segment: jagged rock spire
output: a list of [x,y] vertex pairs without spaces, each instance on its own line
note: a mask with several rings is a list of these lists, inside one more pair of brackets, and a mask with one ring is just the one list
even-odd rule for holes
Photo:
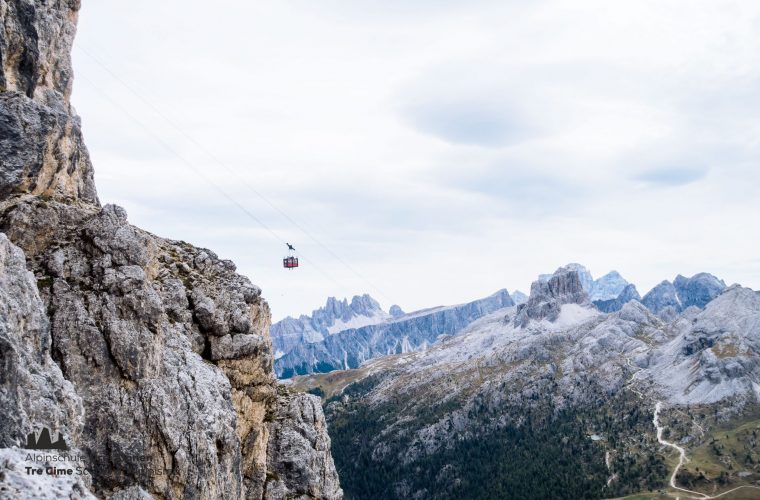
[[580,304],[589,304],[588,294],[584,289],[578,269],[571,265],[560,268],[548,279],[543,277],[532,283],[530,295],[526,303],[519,305],[514,322],[516,326],[526,326],[531,319],[536,320],[547,319],[552,322],[558,318],[562,305],[571,303]]

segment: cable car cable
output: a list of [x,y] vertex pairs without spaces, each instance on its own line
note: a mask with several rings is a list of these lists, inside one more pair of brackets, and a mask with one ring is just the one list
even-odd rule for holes
[[[185,164],[197,175],[205,182],[209,184],[225,198],[240,209],[243,213],[253,220],[268,232],[270,235],[283,244],[288,243],[273,230],[243,205],[230,195],[222,188],[205,175],[188,160],[181,155],[137,118],[115,101],[90,80],[86,77],[80,74],[79,78],[81,78],[91,86],[105,99],[115,107],[121,111],[132,120],[161,145]],[[330,280],[340,288],[345,289],[345,287],[323,270],[314,262],[300,254],[302,259],[328,279]]]
[[214,162],[235,176],[239,182],[257,196],[328,253],[361,280],[367,284],[377,292],[387,301],[392,304],[392,300],[375,285],[351,266],[343,259],[315,237],[301,225],[252,186],[236,171],[217,158],[211,151],[186,132],[156,106],[127,83],[95,56],[81,45],[77,44],[75,48],[79,50],[99,66],[131,93],[155,112],[184,137],[205,153]]

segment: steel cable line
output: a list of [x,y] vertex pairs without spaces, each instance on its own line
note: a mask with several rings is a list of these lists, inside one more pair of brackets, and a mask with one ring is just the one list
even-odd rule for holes
[[81,45],[74,47],[79,50],[100,67],[138,99],[149,107],[181,135],[205,153],[207,157],[233,175],[242,185],[253,193],[324,250],[351,272],[391,304],[394,303],[386,294],[333,251],[314,236],[306,229],[245,180],[239,173],[224,163],[207,148],[193,137],[184,131],[181,127],[138,91],[134,89],[99,59]]
[[[114,100],[103,91],[93,82],[84,76],[80,75],[79,78],[81,78],[97,91],[103,98],[133,121],[149,135],[183,163],[189,167],[198,177],[211,186],[226,199],[241,210],[244,214],[253,220],[269,233],[272,237],[284,245],[288,243],[265,223],[242,204],[239,202],[188,160],[180,154],[170,145],[155,133],[135,116]],[[331,281],[340,288],[344,289],[346,288],[333,277],[327,273],[313,261],[305,257],[299,252],[300,258],[307,262],[325,277]]]

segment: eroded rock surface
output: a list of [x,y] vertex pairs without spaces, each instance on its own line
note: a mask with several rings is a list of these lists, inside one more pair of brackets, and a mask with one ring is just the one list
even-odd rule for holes
[[60,430],[67,441],[75,440],[80,433],[83,421],[83,412],[81,402],[71,383],[65,380],[58,366],[50,357],[51,343],[50,326],[44,305],[37,291],[37,283],[32,273],[27,270],[23,252],[0,233],[0,344],[2,355],[0,363],[0,412],[3,416],[0,428],[0,447],[9,448],[22,443],[35,424]]
[[79,119],[69,104],[72,82],[72,74],[70,53],[75,33],[79,2],[75,0],[32,1],[26,0],[0,0],[0,61],[0,157],[2,161],[0,172],[0,197],[14,193],[29,193],[71,202],[98,203],[89,155],[83,142]]
[[583,286],[578,270],[570,266],[559,268],[549,279],[540,279],[532,283],[530,295],[527,302],[518,306],[517,313],[514,320],[516,325],[525,327],[530,320],[541,320],[556,321],[559,316],[562,305],[569,304],[590,305],[588,295]]
[[291,393],[281,390],[276,412],[272,423],[268,453],[268,471],[265,498],[275,500],[290,498],[334,498],[340,495],[340,487],[330,451],[330,439],[327,433],[320,399],[316,396],[300,393]]
[[[3,447],[23,446],[26,433],[44,426],[62,433],[74,452],[84,455],[90,477],[69,485],[76,495],[118,498],[264,498],[267,475],[277,471],[285,492],[301,492],[316,498],[340,498],[342,494],[329,453],[329,442],[321,409],[304,420],[301,413],[282,410],[300,397],[277,392],[270,335],[270,311],[260,289],[235,271],[235,265],[207,250],[153,235],[129,224],[125,210],[112,204],[101,207],[95,189],[92,169],[76,115],[68,102],[72,78],[70,55],[79,1],[0,0],[0,56],[0,283],[0,343],[0,410],[6,415],[0,428]],[[14,477],[16,451],[10,450],[0,487],[12,492]],[[296,446],[277,439],[288,439],[291,426],[310,438]],[[277,461],[279,457],[303,464],[292,472]],[[44,490],[43,479],[29,487]]]

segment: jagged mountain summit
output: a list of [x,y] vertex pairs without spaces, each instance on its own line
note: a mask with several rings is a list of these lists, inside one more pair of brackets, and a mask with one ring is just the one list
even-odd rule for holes
[[514,324],[518,326],[525,327],[532,320],[547,320],[552,323],[558,320],[565,304],[574,304],[590,310],[591,306],[587,292],[584,286],[584,279],[574,265],[568,265],[557,270],[554,274],[547,278],[545,274],[532,284],[530,296],[526,302],[517,306]]
[[[443,338],[425,350],[371,359],[355,370],[297,378],[293,384],[302,388],[319,388],[324,394],[336,462],[345,475],[343,486],[352,498],[464,497],[469,495],[495,498],[509,490],[510,496],[531,498],[544,497],[616,497],[665,487],[673,470],[653,419],[655,408],[664,408],[657,421],[666,423],[671,440],[690,450],[717,447],[726,426],[760,422],[760,294],[737,285],[723,290],[701,309],[694,304],[670,320],[656,315],[637,300],[628,301],[615,312],[605,313],[589,301],[579,271],[568,266],[534,283],[526,304],[502,308],[471,323],[456,335]],[[751,453],[742,448],[730,456],[724,448],[702,476],[701,491],[723,491],[760,480]],[[700,476],[693,464],[685,464],[677,481]]]
[[394,304],[389,309],[389,313],[393,318],[397,318],[403,316],[405,313],[402,308],[398,305]]
[[617,297],[605,300],[598,300],[594,301],[594,304],[600,311],[609,313],[621,310],[625,304],[631,301],[640,301],[641,298],[634,284],[627,284]]
[[[494,311],[514,304],[507,290],[501,290],[491,296],[460,305],[444,307],[437,307],[395,316],[387,315],[382,321],[358,327],[350,327],[338,332],[331,333],[319,341],[295,343],[291,349],[275,361],[275,371],[280,378],[288,378],[294,375],[354,368],[369,359],[390,354],[423,350],[436,341],[440,336],[456,334],[473,321]],[[373,310],[375,317],[379,317],[379,307]],[[280,335],[283,330],[279,329],[274,335]]]
[[404,314],[399,306],[393,306],[389,312],[383,311],[378,302],[369,295],[365,294],[360,296],[354,296],[349,303],[348,299],[338,300],[333,297],[329,297],[324,307],[314,310],[310,316],[302,315],[298,318],[287,317],[271,326],[270,333],[277,358],[292,350],[295,346],[304,343],[312,343],[322,341],[328,336],[350,328],[358,328],[368,325],[380,323],[391,318],[400,316]]
[[657,314],[671,314],[681,312],[692,306],[702,309],[727,287],[723,281],[708,273],[699,273],[690,278],[678,275],[673,282],[663,281],[655,287],[643,297],[642,302],[649,309]]
[[[0,272],[0,341],[3,361],[0,365],[0,497],[15,498],[218,499],[342,498],[342,493],[330,451],[323,413],[317,398],[278,386],[272,369],[273,351],[268,332],[272,316],[260,289],[211,251],[154,235],[128,224],[126,210],[114,205],[101,206],[96,193],[92,166],[82,138],[79,121],[69,102],[72,80],[70,54],[79,8],[79,0],[0,0]],[[29,475],[27,468],[48,465],[27,459],[26,437],[42,428],[61,436],[67,455],[81,461],[87,475]]]
[[[609,300],[618,297],[629,283],[616,271],[611,271],[598,279],[594,279],[592,275],[585,266],[577,263],[570,263],[563,267],[577,272],[582,286],[588,295],[591,301],[596,301]],[[541,274],[538,281],[548,281],[554,274]]]

